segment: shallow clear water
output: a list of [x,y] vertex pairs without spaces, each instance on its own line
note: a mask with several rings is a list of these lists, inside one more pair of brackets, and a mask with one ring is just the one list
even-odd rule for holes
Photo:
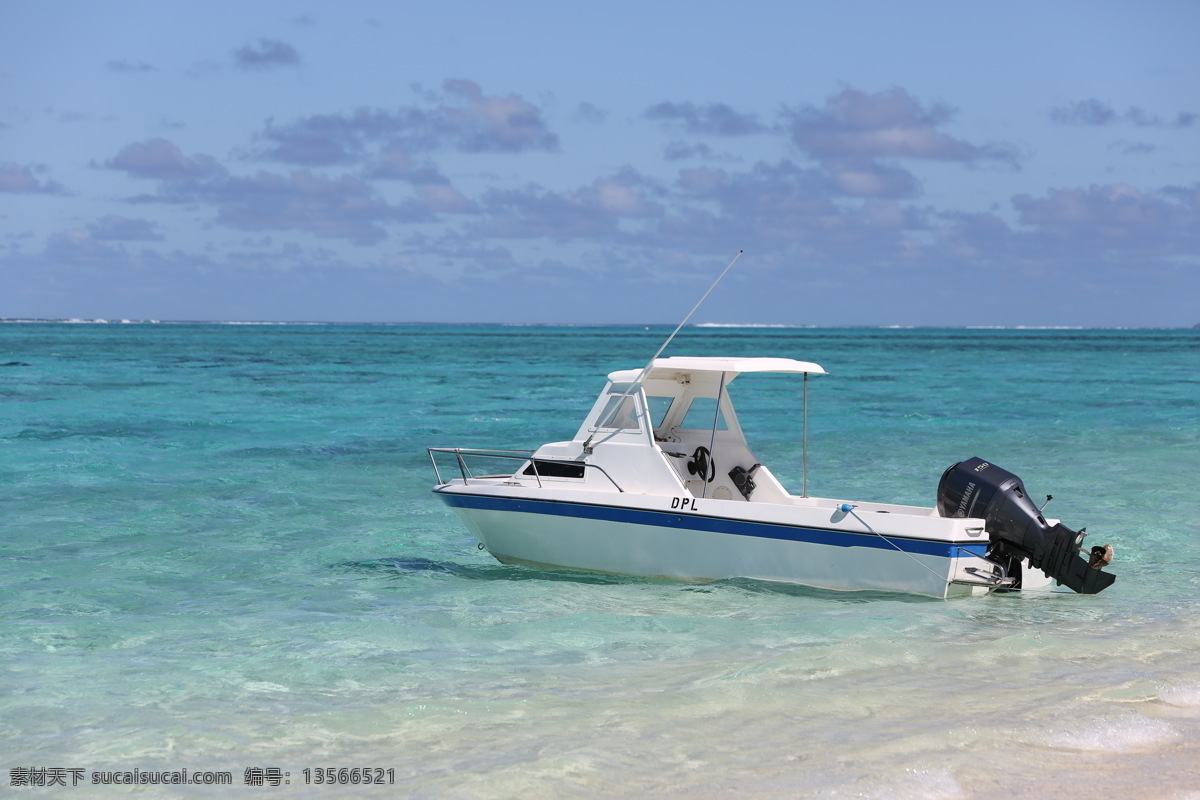
[[[15,767],[115,770],[229,770],[240,788],[247,766],[288,770],[287,797],[340,796],[346,789],[303,784],[305,767],[380,767],[393,770],[394,785],[352,788],[359,797],[981,797],[1200,796],[1200,331],[841,330],[696,328],[682,331],[668,355],[775,355],[817,361],[832,373],[810,382],[810,493],[930,505],[943,468],[976,454],[1020,475],[1033,496],[1056,495],[1049,512],[1115,546],[1117,585],[1100,595],[1002,596],[947,601],[789,589],[737,581],[695,586],[499,566],[431,494],[427,446],[525,447],[571,437],[610,370],[641,366],[670,329],[435,326],[300,326],[0,324],[0,692],[0,779],[7,790]],[[731,390],[756,453],[794,490],[800,485],[800,399],[794,378],[743,376]],[[211,796],[212,787],[148,787],[139,796]],[[86,796],[127,796],[125,787],[89,786]]]

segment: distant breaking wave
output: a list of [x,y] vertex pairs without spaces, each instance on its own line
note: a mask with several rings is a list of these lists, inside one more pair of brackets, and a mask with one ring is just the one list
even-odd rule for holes
[[815,328],[821,326],[811,325],[798,325],[775,323],[698,323],[689,327],[704,328]]

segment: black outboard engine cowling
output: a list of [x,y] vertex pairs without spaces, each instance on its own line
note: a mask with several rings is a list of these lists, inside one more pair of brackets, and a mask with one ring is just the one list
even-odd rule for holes
[[942,517],[983,518],[994,549],[1013,558],[1027,558],[1032,566],[1040,569],[1060,583],[1079,593],[1097,593],[1113,583],[1116,577],[1090,565],[1079,553],[1084,534],[1072,530],[1061,524],[1049,525],[1028,496],[1019,477],[978,457],[952,465],[943,475],[938,487],[937,510]]

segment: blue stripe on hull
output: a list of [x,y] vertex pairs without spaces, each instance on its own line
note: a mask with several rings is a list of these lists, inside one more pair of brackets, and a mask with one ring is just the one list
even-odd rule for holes
[[705,516],[691,513],[670,512],[544,500],[521,499],[436,492],[450,507],[537,514],[689,530],[844,547],[864,547],[903,551],[907,553],[945,557],[970,555],[983,556],[986,552],[988,544],[963,544],[904,538],[896,536],[833,530]]

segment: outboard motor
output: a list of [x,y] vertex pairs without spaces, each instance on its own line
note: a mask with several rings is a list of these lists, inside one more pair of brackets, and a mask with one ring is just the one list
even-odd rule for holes
[[1116,577],[1099,569],[1111,561],[1111,547],[1093,547],[1090,561],[1081,555],[1081,544],[1086,533],[1073,531],[1060,523],[1050,526],[1027,494],[1019,477],[979,458],[974,458],[952,465],[942,476],[938,489],[938,513],[944,517],[984,518],[986,531],[990,534],[992,546],[988,556],[997,553],[1016,559],[1027,559],[1032,566],[1040,569],[1060,583],[1079,593],[1097,593],[1113,583]]

